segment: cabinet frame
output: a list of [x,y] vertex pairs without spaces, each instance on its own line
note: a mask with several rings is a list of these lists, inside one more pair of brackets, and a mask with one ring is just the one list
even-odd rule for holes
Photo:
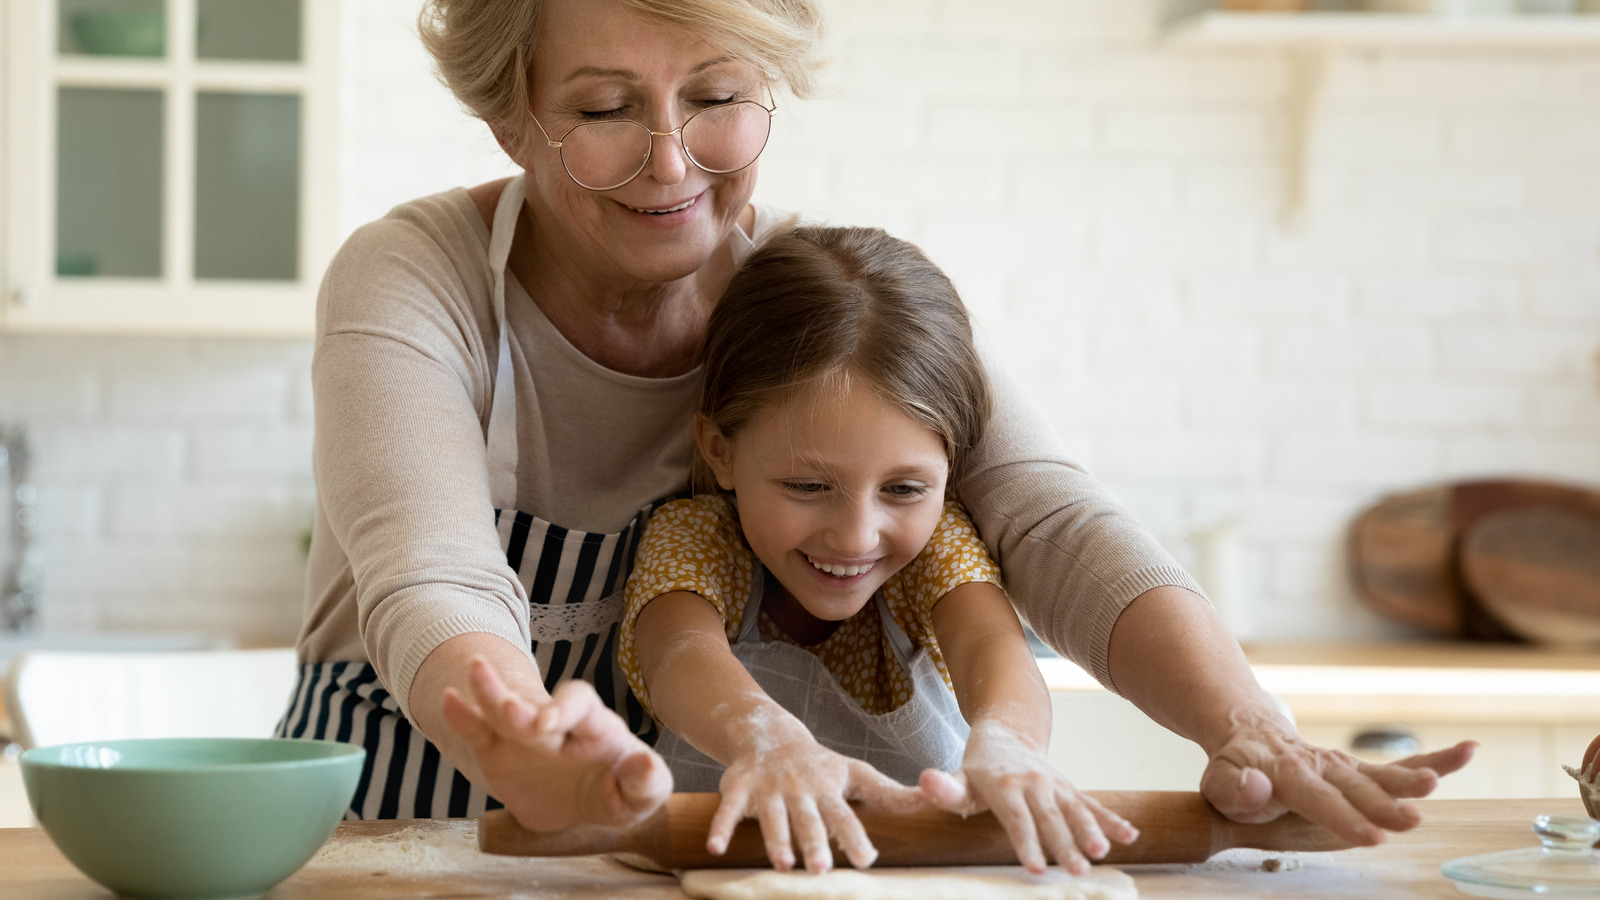
[[[0,76],[0,125],[5,131],[5,154],[0,160],[6,200],[0,233],[5,291],[0,300],[0,332],[49,332],[308,336],[313,332],[316,290],[337,241],[337,53],[339,4],[322,0],[302,1],[302,59],[294,62],[253,62],[194,58],[197,0],[165,0],[167,53],[158,59],[61,55],[57,53],[59,12],[56,0],[41,0],[0,6],[0,38],[9,53]],[[164,102],[162,277],[153,279],[58,277],[55,267],[57,91],[62,86],[158,89]],[[293,93],[301,99],[298,274],[292,281],[200,280],[193,277],[196,95],[207,90]]]

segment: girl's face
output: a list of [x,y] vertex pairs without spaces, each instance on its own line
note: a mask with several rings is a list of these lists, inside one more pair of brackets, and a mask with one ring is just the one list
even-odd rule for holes
[[[552,138],[559,139],[579,124],[623,119],[636,121],[657,132],[670,132],[699,110],[740,100],[768,100],[759,74],[691,33],[636,17],[612,0],[548,0],[542,13],[541,34],[532,59],[531,104],[533,113]],[[577,185],[566,173],[560,156],[530,124],[530,139],[516,160],[527,172],[526,191],[540,228],[555,230],[571,263],[625,283],[665,283],[696,273],[730,234],[753,193],[758,166],[723,175],[705,172],[687,159],[678,135],[656,137],[647,167],[631,182],[609,191],[591,191]]]
[[791,618],[800,610],[817,621],[839,622],[859,612],[888,578],[916,557],[928,542],[942,512],[949,462],[943,439],[854,378],[854,384],[807,387],[786,403],[765,409],[731,439],[700,418],[695,425],[701,451],[723,488],[735,492],[744,535],[758,558],[784,588],[785,597],[774,598]]

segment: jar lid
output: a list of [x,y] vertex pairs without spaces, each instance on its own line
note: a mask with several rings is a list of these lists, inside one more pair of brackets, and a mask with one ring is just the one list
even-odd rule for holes
[[1532,827],[1542,846],[1469,856],[1444,863],[1440,870],[1463,892],[1479,896],[1522,900],[1532,895],[1543,897],[1581,897],[1600,898],[1600,855],[1595,852],[1594,845],[1600,838],[1600,822],[1586,817],[1541,815],[1534,819]]

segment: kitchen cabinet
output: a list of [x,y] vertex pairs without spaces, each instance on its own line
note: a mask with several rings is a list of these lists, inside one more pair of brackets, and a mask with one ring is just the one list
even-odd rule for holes
[[177,333],[307,335],[312,329],[316,287],[334,246],[336,46],[337,4],[302,0],[39,0],[0,6],[0,39],[6,50],[0,118],[5,130],[3,264],[0,330],[15,332]]

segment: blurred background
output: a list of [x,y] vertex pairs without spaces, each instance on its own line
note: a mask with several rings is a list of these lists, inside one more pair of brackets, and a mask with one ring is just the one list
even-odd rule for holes
[[[781,97],[756,201],[840,223],[876,224],[918,242],[952,275],[981,328],[1080,460],[1107,483],[1203,583],[1267,687],[1284,699],[1308,739],[1380,760],[1480,739],[1479,762],[1444,784],[1447,797],[1571,796],[1559,763],[1576,763],[1600,721],[1600,281],[1600,0],[1171,0],[824,0],[830,67],[821,96]],[[301,614],[305,540],[312,520],[310,342],[316,287],[329,256],[351,230],[409,199],[510,173],[485,126],[465,115],[433,77],[415,35],[415,0],[0,0],[0,166],[4,195],[0,260],[0,676],[22,651],[271,647],[292,643]],[[1056,708],[1051,758],[1082,787],[1193,788],[1205,757],[1057,658],[1040,659]],[[27,824],[7,727],[0,709],[0,824]],[[104,679],[73,706],[91,718],[90,695],[137,719],[154,692]]]
[[[1600,16],[1539,16],[1405,37],[1300,16],[1205,16],[1207,4],[1117,0],[825,0],[831,67],[822,97],[781,100],[756,200],[841,222],[877,224],[918,242],[951,273],[980,324],[1072,448],[1207,584],[1237,634],[1249,640],[1407,637],[1356,601],[1345,571],[1345,532],[1353,515],[1385,494],[1463,477],[1513,474],[1594,484],[1600,475]],[[300,611],[302,534],[312,517],[308,307],[266,326],[162,324],[117,293],[128,281],[66,278],[75,262],[57,257],[59,279],[109,312],[51,324],[48,305],[77,303],[63,291],[12,314],[0,336],[0,427],[28,437],[38,627],[47,630],[178,629],[262,644],[292,640]],[[300,295],[309,295],[326,254],[354,227],[415,196],[496,177],[508,169],[484,126],[464,115],[432,77],[414,34],[415,1],[342,0],[306,19],[336,36],[312,87],[334,110],[305,144],[305,171],[328,159],[305,214],[322,243],[307,250]],[[12,155],[27,143],[13,82]],[[128,138],[90,134],[77,144],[121,148]],[[12,244],[20,242],[18,184],[11,183]],[[27,269],[10,253],[14,288]],[[27,42],[12,21],[9,47]]]

